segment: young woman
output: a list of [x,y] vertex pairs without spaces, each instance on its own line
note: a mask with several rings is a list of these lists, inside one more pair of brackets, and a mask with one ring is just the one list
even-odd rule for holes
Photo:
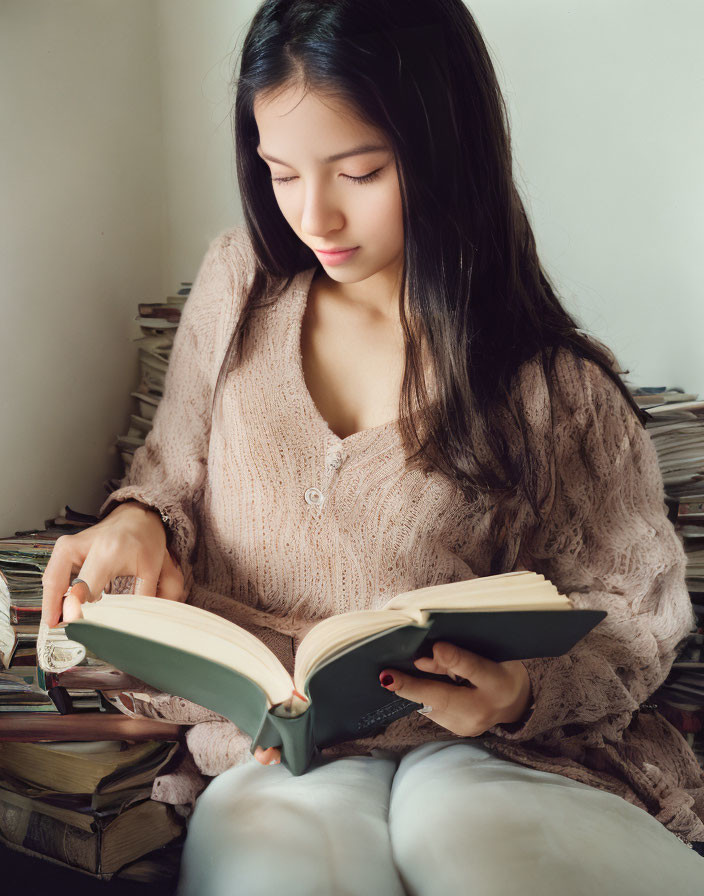
[[[657,713],[641,706],[665,678],[692,621],[682,545],[667,517],[655,451],[607,348],[585,334],[562,306],[538,260],[533,235],[512,177],[509,132],[495,72],[476,24],[461,0],[265,0],[244,41],[233,116],[244,224],[213,239],[184,310],[154,426],[122,486],[104,504],[96,527],[58,541],[45,576],[45,622],[73,617],[116,576],[136,577],[137,591],[188,601],[224,615],[265,639],[289,669],[306,626],[335,612],[374,608],[402,590],[523,568],[542,572],[579,607],[606,608],[608,617],[565,656],[499,664],[443,641],[417,667],[447,676],[443,682],[383,669],[379,686],[425,705],[376,736],[326,749],[306,774],[294,778],[272,748],[249,755],[250,740],[227,721],[170,695],[133,696],[132,711],[187,720],[190,772],[216,777],[198,799],[185,843],[181,894],[494,894],[699,893],[704,866],[692,843],[704,840],[704,776],[685,740]],[[184,775],[159,778],[154,797],[184,804]]]

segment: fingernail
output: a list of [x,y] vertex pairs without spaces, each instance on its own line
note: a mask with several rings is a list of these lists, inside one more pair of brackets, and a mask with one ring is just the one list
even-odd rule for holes
[[394,680],[393,676],[388,673],[381,673],[380,676],[380,682],[382,686],[387,687],[393,684]]
[[68,590],[64,593],[63,597],[66,597],[70,595],[71,591],[73,586],[69,586]]

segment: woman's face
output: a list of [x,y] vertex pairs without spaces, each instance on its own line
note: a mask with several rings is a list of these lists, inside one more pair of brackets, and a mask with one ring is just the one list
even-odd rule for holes
[[[384,136],[355,118],[349,109],[338,101],[313,93],[304,94],[300,86],[292,86],[271,97],[257,99],[253,108],[259,132],[258,153],[269,165],[274,194],[283,216],[300,239],[315,252],[328,276],[340,283],[356,283],[374,276],[377,285],[386,280],[389,285],[399,279],[403,256],[403,224],[401,198],[394,154]],[[334,264],[317,250],[356,247],[356,250],[347,260]],[[361,147],[375,147],[372,151],[349,153]],[[345,158],[329,159],[344,154]],[[354,178],[369,178],[366,182]]]

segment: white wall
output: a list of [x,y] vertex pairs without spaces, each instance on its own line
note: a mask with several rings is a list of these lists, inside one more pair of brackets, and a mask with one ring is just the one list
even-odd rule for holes
[[103,499],[102,481],[121,469],[111,441],[125,429],[132,403],[128,393],[136,386],[136,302],[161,294],[162,206],[161,162],[163,154],[156,39],[156,11],[153,3],[136,0],[4,0],[0,5],[0,314],[0,534],[39,526],[69,505],[83,512],[96,512]]
[[[257,0],[1,0],[0,5],[0,172],[3,203],[0,215],[0,375],[5,386],[0,399],[0,533],[37,525],[67,504],[94,513],[103,500],[102,481],[121,469],[111,446],[115,434],[126,430],[137,369],[133,318],[138,300],[160,300],[183,280],[193,278],[210,238],[241,220],[232,155],[229,78]],[[704,29],[704,5],[697,0],[676,0],[664,6],[651,0],[475,0],[469,4],[492,51],[510,108],[518,184],[526,200],[544,267],[583,326],[608,343],[638,383],[676,385],[704,393],[704,359],[699,349],[704,319],[699,261],[703,245],[704,184],[699,167],[704,154],[704,61],[697,42]]]
[[241,209],[236,181],[230,114],[232,97],[229,86],[235,61],[251,19],[260,3],[251,0],[157,0],[163,122],[166,152],[163,159],[167,200],[164,228],[164,288],[167,292],[183,279],[192,279],[210,240],[223,230],[241,222]]
[[569,308],[590,332],[609,343],[635,383],[681,387],[704,395],[704,355],[700,348],[704,327],[701,259],[704,249],[704,176],[704,54],[700,51],[704,27],[704,5],[698,0],[676,0],[665,4],[651,0],[474,0],[468,3],[493,52],[507,98],[513,130],[517,180],[528,202],[540,256]]

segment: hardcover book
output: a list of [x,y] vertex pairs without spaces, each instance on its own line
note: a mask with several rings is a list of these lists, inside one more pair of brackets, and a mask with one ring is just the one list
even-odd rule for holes
[[312,626],[299,645],[292,677],[271,650],[247,630],[201,608],[148,596],[103,594],[98,602],[83,604],[83,619],[61,624],[75,647],[81,644],[99,658],[165,692],[188,699],[226,717],[252,738],[251,750],[279,746],[283,762],[294,775],[302,774],[323,747],[377,734],[395,720],[420,708],[419,704],[386,691],[379,683],[379,671],[389,666],[419,677],[447,680],[444,676],[419,671],[412,663],[419,656],[431,656],[434,641],[447,641],[498,662],[564,654],[606,616],[606,611],[578,609],[540,573],[520,571],[422,588],[396,595],[377,610],[354,611],[326,618]]
[[[145,799],[120,811],[93,810],[85,806],[79,810],[60,807],[35,799],[30,799],[4,787],[0,787],[0,844],[37,858],[54,860],[64,866],[107,879],[125,865],[170,842],[182,834],[184,825],[167,804]],[[32,886],[22,888],[31,892]]]

